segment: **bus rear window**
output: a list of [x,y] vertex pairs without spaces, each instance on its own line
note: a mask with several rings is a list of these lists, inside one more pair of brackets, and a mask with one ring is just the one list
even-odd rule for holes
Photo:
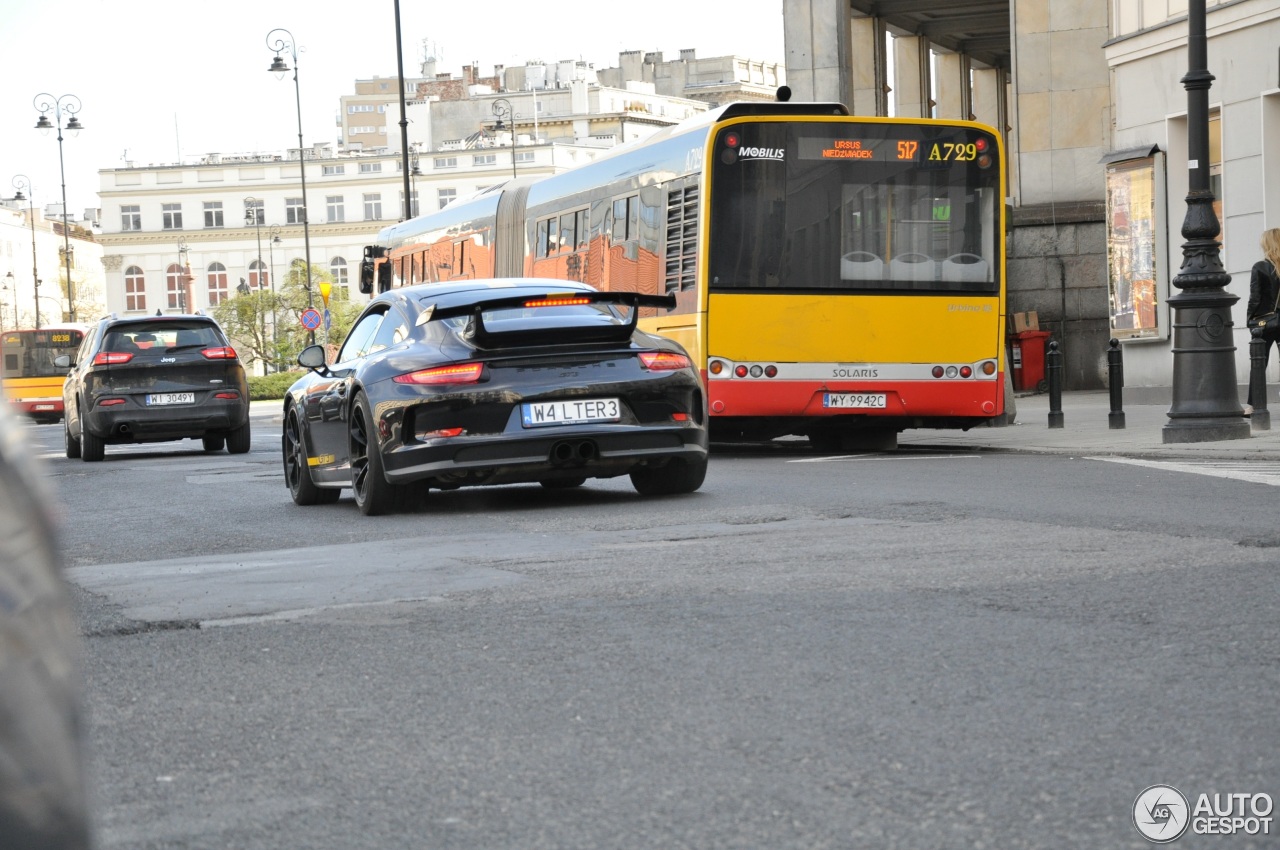
[[744,124],[720,132],[712,177],[710,277],[712,290],[967,292],[998,293],[1000,172],[994,140],[976,128],[854,123],[794,124]]

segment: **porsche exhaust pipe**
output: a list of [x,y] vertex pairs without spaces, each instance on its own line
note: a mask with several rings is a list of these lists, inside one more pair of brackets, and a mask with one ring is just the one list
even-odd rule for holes
[[582,465],[598,457],[598,449],[595,442],[588,440],[580,441],[560,441],[553,445],[550,454],[550,461],[557,466]]

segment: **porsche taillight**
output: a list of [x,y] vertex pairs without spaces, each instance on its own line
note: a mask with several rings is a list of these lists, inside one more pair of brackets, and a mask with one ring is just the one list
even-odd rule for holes
[[484,363],[465,363],[430,368],[400,375],[394,377],[393,381],[397,383],[416,385],[436,385],[470,383],[478,382],[482,377],[484,370]]
[[690,368],[691,362],[687,356],[675,352],[663,351],[655,351],[653,352],[640,352],[639,358],[644,368],[653,371],[669,371]]

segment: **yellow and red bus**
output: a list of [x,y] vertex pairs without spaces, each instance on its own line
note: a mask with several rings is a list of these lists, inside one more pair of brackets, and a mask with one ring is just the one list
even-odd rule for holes
[[840,104],[760,102],[728,104],[558,175],[508,180],[430,214],[389,226],[365,252],[360,284],[365,292],[421,282],[523,276],[573,279],[604,289],[675,295],[677,309],[642,317],[642,328],[677,339],[693,354],[705,375],[713,439],[765,439],[803,434],[825,449],[856,441],[884,445],[906,428],[966,428],[1001,418],[1012,387],[1005,379],[1005,168],[1000,135],[989,126],[967,121],[854,117]]
[[59,325],[32,329],[19,329],[0,332],[0,377],[5,397],[12,411],[27,415],[40,422],[57,422],[62,418],[64,408],[62,391],[67,369],[54,366],[54,359],[61,354],[75,355],[88,328],[82,325]]

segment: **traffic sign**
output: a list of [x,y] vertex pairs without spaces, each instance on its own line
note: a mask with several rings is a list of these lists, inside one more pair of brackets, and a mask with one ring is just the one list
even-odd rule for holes
[[322,319],[320,313],[313,308],[308,308],[301,313],[300,318],[302,325],[309,330],[315,330],[320,326]]
[[326,308],[323,314],[323,321],[326,332],[331,328],[331,315],[330,311]]

